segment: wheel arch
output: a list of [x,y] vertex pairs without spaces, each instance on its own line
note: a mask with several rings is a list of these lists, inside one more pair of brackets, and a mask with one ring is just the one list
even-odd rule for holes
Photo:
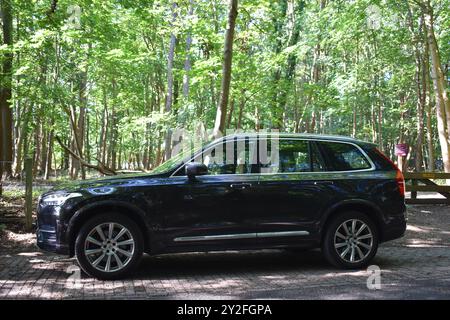
[[76,211],[69,221],[66,235],[66,239],[69,247],[69,256],[72,257],[75,253],[75,249],[74,249],[76,237],[79,231],[82,227],[84,223],[96,215],[110,211],[120,213],[134,221],[141,231],[144,239],[144,252],[148,249],[149,243],[149,228],[145,218],[145,212],[136,206],[126,202],[114,200],[106,200],[102,201],[99,201],[85,206]]
[[322,222],[320,226],[320,242],[322,243],[325,232],[329,224],[335,216],[343,212],[352,211],[357,211],[365,214],[371,218],[375,225],[377,229],[380,240],[384,239],[383,238],[383,228],[384,220],[382,212],[376,205],[370,202],[365,200],[356,199],[354,200],[345,200],[338,203],[333,206],[327,210],[323,216]]

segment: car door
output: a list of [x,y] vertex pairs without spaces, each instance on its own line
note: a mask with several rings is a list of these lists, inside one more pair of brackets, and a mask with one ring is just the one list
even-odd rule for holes
[[255,218],[257,229],[258,242],[262,243],[267,241],[273,244],[309,239],[314,236],[317,230],[317,216],[332,195],[332,182],[326,180],[324,173],[324,165],[313,141],[290,138],[280,138],[276,140],[272,139],[266,143],[269,147],[273,144],[278,145],[278,157],[271,156],[271,161],[262,165],[258,192],[260,212]]
[[255,227],[252,220],[254,204],[257,199],[255,192],[258,181],[259,168],[255,157],[256,147],[256,142],[248,139],[234,139],[224,141],[206,149],[191,160],[195,162],[203,162],[208,168],[208,174],[196,177],[192,181],[184,175],[184,168],[180,169],[178,174],[172,177],[168,202],[163,213],[166,242],[171,246],[205,246],[242,247],[254,245],[255,239]]

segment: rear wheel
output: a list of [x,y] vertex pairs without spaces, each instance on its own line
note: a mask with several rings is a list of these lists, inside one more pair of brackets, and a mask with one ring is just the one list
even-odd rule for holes
[[366,215],[360,212],[353,211],[341,214],[336,217],[328,224],[322,245],[322,250],[327,261],[337,267],[349,269],[355,269],[367,266],[375,255],[378,247],[378,232],[376,227],[372,220]]
[[75,251],[78,263],[83,270],[91,276],[101,279],[114,279],[122,277],[128,273],[137,266],[142,255],[143,251],[143,239],[141,231],[134,221],[119,213],[110,213],[96,216],[88,221],[81,229],[77,237],[75,245]]

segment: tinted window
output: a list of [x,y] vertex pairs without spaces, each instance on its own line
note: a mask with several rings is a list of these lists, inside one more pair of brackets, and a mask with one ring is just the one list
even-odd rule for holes
[[330,170],[337,171],[342,171],[357,170],[368,169],[372,167],[366,158],[360,151],[356,146],[349,144],[345,143],[325,142],[319,142],[320,149],[321,149],[328,163],[328,167],[330,167]]
[[[273,140],[268,144],[269,155],[267,159],[271,159],[266,164],[262,163],[262,172],[267,173],[291,173],[300,172],[323,171],[323,163],[314,148],[312,143],[310,148],[308,141],[300,140],[288,140],[282,139],[277,141]],[[278,150],[277,154],[275,155],[276,150]]]
[[206,150],[201,154],[196,157],[193,161],[203,163],[208,167],[208,175],[229,174],[238,174],[259,173],[259,167],[257,163],[257,144],[256,140],[251,140],[247,139],[245,140],[231,140],[221,144],[217,144],[215,147]]
[[279,172],[307,172],[311,171],[309,154],[308,147],[308,142],[304,141],[296,140],[280,140],[279,166]]

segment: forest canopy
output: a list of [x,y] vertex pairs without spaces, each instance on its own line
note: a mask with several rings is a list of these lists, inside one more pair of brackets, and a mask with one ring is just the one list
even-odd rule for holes
[[183,128],[194,131],[200,126],[217,129],[270,130],[346,135],[373,142],[393,160],[396,144],[408,144],[410,154],[398,164],[405,170],[450,172],[450,107],[448,96],[450,49],[450,8],[448,0],[276,0],[177,0],[0,0],[2,24],[0,55],[1,62],[0,133],[2,172],[8,177],[21,177],[25,156],[34,158],[34,174],[48,179],[53,176],[85,177],[89,169],[111,175],[121,170],[150,170],[171,156],[170,128]]

